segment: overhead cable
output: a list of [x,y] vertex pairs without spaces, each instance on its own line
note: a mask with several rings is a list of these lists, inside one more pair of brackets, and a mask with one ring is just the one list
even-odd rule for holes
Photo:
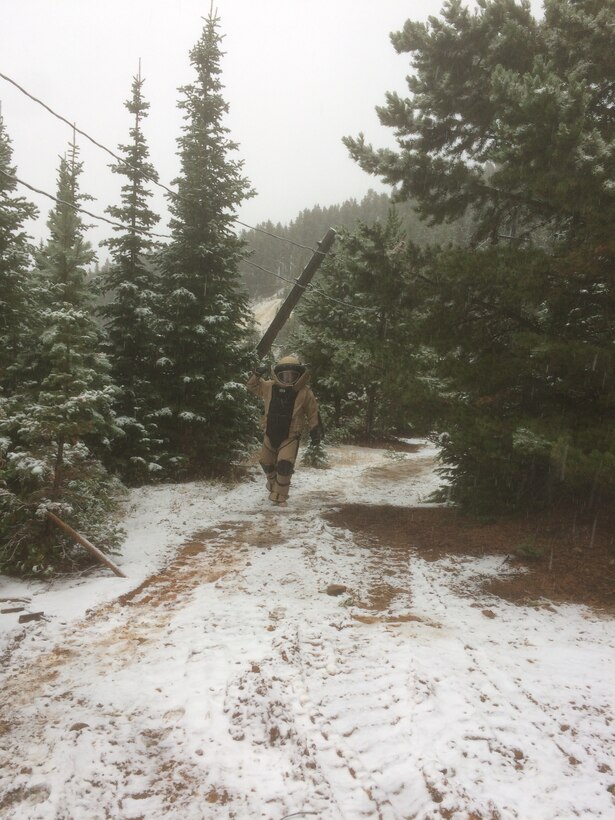
[[[114,227],[138,233],[157,238],[173,238],[168,234],[156,233],[124,224],[94,213],[74,204],[61,199],[28,183],[17,177],[9,174],[0,168],[0,174],[12,182],[17,183],[34,192],[42,195],[59,204],[98,220],[106,222]],[[310,285],[302,285],[296,280],[292,280],[265,268],[253,262],[247,256],[241,256],[243,261],[265,273],[288,283],[318,294],[327,300],[342,305],[351,311],[372,312],[376,309],[353,305],[337,299]]]
[[42,195],[52,200],[61,205],[66,206],[74,210],[85,214],[90,217],[107,223],[117,228],[159,238],[173,238],[168,234],[155,233],[148,230],[127,225],[107,218],[98,214],[95,214],[81,207],[69,202],[64,201],[53,195],[47,192],[37,188],[17,177],[9,174],[0,168],[0,173],[7,179],[13,182],[17,183],[34,192]]
[[[38,98],[33,95],[11,78],[0,71],[0,77],[10,83],[26,96],[44,108],[55,117],[66,124],[75,132],[84,137],[97,147],[103,150],[121,164],[141,172],[144,177],[177,199],[183,197],[162,183],[154,176],[147,174],[141,169],[126,160],[79,128]],[[126,225],[60,199],[51,194],[36,187],[15,176],[11,175],[0,169],[4,177],[23,186],[60,204],[118,228],[156,238],[173,238],[168,234],[156,233],[148,230]],[[297,280],[291,280],[261,266],[242,255],[243,261],[265,273],[293,285],[297,285],[305,290],[309,290],[320,295],[327,300],[341,305],[353,311],[366,312],[374,312],[374,308],[356,306],[335,298],[316,288],[311,285],[300,285]],[[250,230],[264,234],[279,241],[286,242],[294,246],[313,253],[325,255],[322,251],[280,236],[264,229],[253,226],[231,217],[237,224]]]
[[[121,164],[138,171],[148,180],[165,191],[173,197],[181,199],[187,199],[158,180],[156,176],[147,174],[140,168],[129,162],[79,128],[38,98],[29,92],[10,77],[0,71],[0,77],[11,84],[26,96],[41,106],[58,119],[69,126],[74,131],[84,137],[97,147],[108,153],[112,157]],[[299,248],[318,254],[323,252],[302,244],[257,227],[249,225],[231,216],[233,221],[245,228],[267,235],[280,241],[285,242]]]
[[242,256],[243,261],[263,272],[302,289],[308,291],[319,294],[326,300],[339,304],[352,311],[361,312],[377,312],[376,308],[357,306],[331,296],[323,291],[310,284],[304,285],[297,280],[292,280],[265,268],[253,262],[248,257]]

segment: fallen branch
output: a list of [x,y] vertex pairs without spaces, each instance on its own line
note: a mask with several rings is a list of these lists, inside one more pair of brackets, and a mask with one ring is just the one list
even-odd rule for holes
[[119,568],[96,547],[84,537],[50,511],[47,511],[47,515],[50,520],[69,535],[78,543],[82,545],[102,563],[113,571],[118,577],[127,577]]

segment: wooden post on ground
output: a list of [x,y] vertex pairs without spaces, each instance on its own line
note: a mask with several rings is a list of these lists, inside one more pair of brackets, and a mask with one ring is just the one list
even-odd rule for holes
[[315,273],[333,244],[337,233],[330,228],[322,240],[318,244],[318,248],[310,259],[263,336],[257,346],[256,351],[259,358],[263,358],[270,351],[274,341],[309,284]]
[[84,537],[63,521],[51,511],[47,511],[47,515],[49,519],[78,543],[82,545],[102,563],[113,571],[117,576],[125,578],[126,576],[119,568],[96,547]]

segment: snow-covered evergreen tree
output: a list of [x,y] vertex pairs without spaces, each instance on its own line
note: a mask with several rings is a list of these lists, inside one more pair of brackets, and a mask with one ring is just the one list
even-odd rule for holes
[[148,234],[160,219],[148,205],[149,184],[158,177],[149,159],[149,152],[142,125],[150,106],[143,96],[143,80],[140,74],[132,80],[132,97],[124,104],[133,118],[129,143],[118,146],[124,161],[111,166],[113,171],[126,177],[121,192],[121,204],[107,209],[108,213],[126,228],[115,228],[116,235],[105,242],[111,253],[111,264],[106,267],[101,277],[103,288],[112,299],[100,309],[105,321],[108,339],[105,349],[111,361],[113,382],[120,388],[116,403],[117,422],[124,434],[112,443],[112,462],[127,482],[132,483],[145,480],[160,471],[156,459],[161,450],[158,429],[151,416],[159,404],[155,381],[158,352],[156,327],[158,278],[153,253],[157,243]]
[[237,207],[253,192],[242,174],[242,163],[232,157],[237,148],[223,122],[228,107],[223,98],[220,78],[221,40],[218,17],[212,13],[206,20],[202,35],[190,55],[196,77],[193,83],[181,89],[183,96],[179,104],[184,113],[183,135],[178,140],[181,173],[175,181],[178,194],[171,198],[172,219],[170,225],[173,239],[161,255],[162,278],[161,337],[158,388],[163,402],[158,420],[170,443],[168,464],[171,470],[184,469],[196,474],[225,467],[238,453],[252,433],[253,414],[242,384],[249,366],[249,325],[251,320],[245,295],[238,286],[238,266],[244,246],[232,226]]
[[391,210],[385,223],[359,224],[354,232],[343,231],[339,234],[334,253],[326,260],[316,281],[314,291],[308,294],[299,309],[300,324],[292,343],[313,370],[316,390],[328,425],[342,435],[373,437],[406,427],[417,420],[417,390],[410,390],[417,351],[410,343],[411,329],[408,321],[409,273],[419,252],[405,239],[398,216]]
[[51,509],[104,548],[117,544],[118,532],[110,513],[118,486],[107,474],[94,452],[105,446],[107,437],[114,429],[111,405],[114,389],[110,382],[106,357],[99,352],[100,334],[93,316],[86,281],[87,266],[94,260],[94,253],[84,237],[85,229],[76,207],[83,201],[78,182],[81,171],[77,148],[73,141],[68,157],[61,157],[58,177],[57,202],[48,219],[49,239],[40,252],[39,266],[46,283],[47,303],[40,316],[42,331],[36,345],[31,339],[34,379],[8,400],[6,418],[0,420],[0,434],[5,433],[5,469],[6,491],[2,497],[4,511],[0,547],[0,564],[9,570],[48,572],[61,565],[82,559],[81,551],[49,523],[44,512]]
[[23,353],[30,345],[36,315],[35,290],[32,273],[33,250],[25,228],[25,222],[38,214],[35,206],[16,194],[15,168],[12,164],[12,152],[11,143],[3,119],[0,113],[0,395],[15,391],[20,378],[18,372]]
[[475,11],[454,0],[426,23],[409,21],[391,39],[398,52],[413,55],[408,97],[390,93],[379,112],[382,123],[395,129],[398,149],[373,150],[362,138],[345,140],[351,154],[365,170],[396,186],[397,198],[415,198],[423,215],[438,221],[454,219],[472,208],[478,224],[474,251],[444,253],[429,266],[426,277],[433,285],[424,291],[424,330],[440,353],[441,375],[449,385],[441,423],[450,433],[443,451],[456,499],[475,506],[548,502],[562,497],[588,504],[615,496],[615,355],[613,348],[615,273],[615,122],[613,118],[612,45],[614,3],[591,0],[547,0],[543,19],[534,18],[529,4],[503,0],[480,0]]

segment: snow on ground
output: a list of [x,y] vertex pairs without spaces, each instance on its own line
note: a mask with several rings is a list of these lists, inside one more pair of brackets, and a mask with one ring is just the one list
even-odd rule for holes
[[[0,615],[4,652],[0,730],[0,817],[21,820],[263,818],[313,816],[327,820],[366,818],[522,818],[526,820],[615,817],[615,747],[613,732],[615,661],[613,623],[582,607],[522,608],[477,592],[479,578],[510,571],[500,557],[430,562],[363,542],[327,523],[320,514],[340,503],[419,505],[438,484],[433,469],[435,451],[426,445],[418,453],[402,455],[351,447],[332,448],[330,471],[298,469],[287,510],[268,507],[260,473],[234,488],[203,482],[133,491],[126,509],[127,542],[118,562],[129,577],[122,580],[101,569],[96,576],[44,585],[3,580],[0,596],[29,599],[28,610],[46,612],[47,620],[17,625],[17,615]],[[325,593],[331,583],[347,587],[338,597]]]

